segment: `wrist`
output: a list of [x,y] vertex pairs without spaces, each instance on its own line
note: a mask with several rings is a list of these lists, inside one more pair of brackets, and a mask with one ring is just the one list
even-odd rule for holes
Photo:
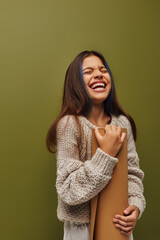
[[101,150],[106,153],[112,157],[115,157],[115,154],[112,154],[114,153],[110,151],[102,147],[101,146]]

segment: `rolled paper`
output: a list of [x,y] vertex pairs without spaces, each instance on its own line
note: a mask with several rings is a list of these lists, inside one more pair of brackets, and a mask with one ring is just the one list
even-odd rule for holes
[[[119,159],[115,167],[114,167],[111,180],[109,182],[103,190],[91,200],[91,211],[90,234],[90,240],[129,240],[129,236],[125,235],[120,232],[120,229],[116,228],[114,222],[113,224],[113,219],[116,214],[124,215],[123,213],[124,209],[128,206],[128,170],[127,147],[127,129],[122,128],[122,132],[126,132],[126,136],[123,143],[121,148],[116,156]],[[99,146],[95,136],[94,129],[92,135],[92,156],[95,154],[96,150]],[[104,136],[104,129],[99,129],[100,134]]]

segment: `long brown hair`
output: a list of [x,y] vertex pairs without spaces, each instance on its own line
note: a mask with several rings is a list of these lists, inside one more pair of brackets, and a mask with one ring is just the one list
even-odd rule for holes
[[78,120],[77,116],[87,116],[90,111],[91,111],[92,107],[92,101],[85,87],[82,71],[82,62],[87,56],[94,55],[100,58],[107,69],[110,75],[111,79],[111,90],[109,95],[104,102],[104,110],[111,118],[111,114],[112,114],[118,117],[121,114],[127,117],[131,124],[134,140],[136,141],[137,132],[135,123],[132,117],[123,110],[118,101],[114,85],[114,83],[111,71],[103,55],[96,51],[84,51],[79,54],[76,57],[71,63],[68,68],[66,72],[64,85],[62,105],[61,110],[59,115],[49,128],[46,138],[46,143],[48,150],[52,153],[56,152],[52,148],[56,146],[56,131],[57,125],[60,119],[67,115],[74,115]]

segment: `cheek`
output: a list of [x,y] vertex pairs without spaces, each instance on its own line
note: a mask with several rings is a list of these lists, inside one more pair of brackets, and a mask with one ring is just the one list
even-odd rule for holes
[[90,78],[86,76],[83,77],[84,81],[84,82],[87,88]]
[[106,78],[109,83],[111,83],[111,78],[108,72],[104,77]]

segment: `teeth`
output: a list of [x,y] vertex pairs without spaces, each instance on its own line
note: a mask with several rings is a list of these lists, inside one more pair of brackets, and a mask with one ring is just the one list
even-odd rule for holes
[[102,87],[105,88],[106,84],[104,83],[96,83],[90,86],[92,87],[90,88],[94,89],[98,87]]

